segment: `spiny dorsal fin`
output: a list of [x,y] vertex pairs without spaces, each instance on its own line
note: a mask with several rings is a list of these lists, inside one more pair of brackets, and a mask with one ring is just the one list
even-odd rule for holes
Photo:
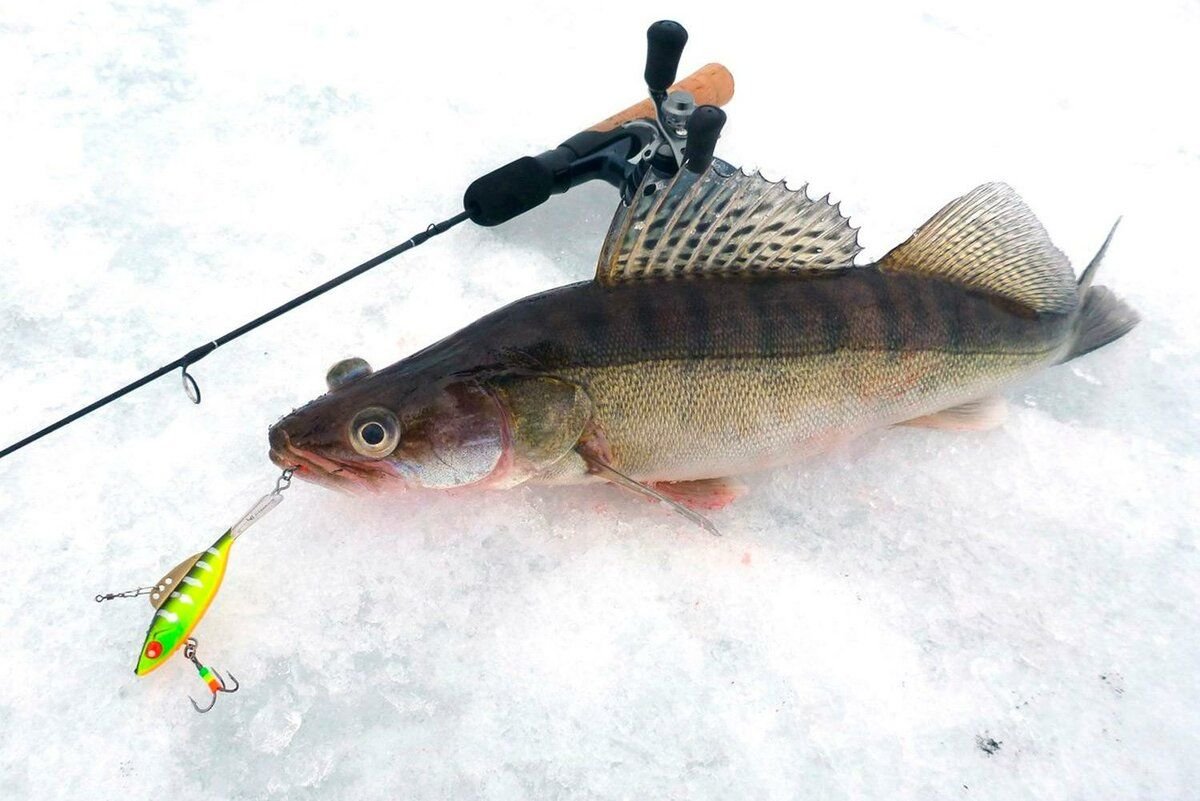
[[783,182],[770,182],[759,173],[745,173],[717,159],[699,176],[683,168],[668,180],[648,173],[630,205],[618,208],[601,252],[596,278],[605,285],[645,278],[677,278],[798,273],[850,267],[859,249],[856,230],[827,197],[812,201],[803,189],[790,191]]
[[1035,312],[1070,312],[1079,301],[1074,276],[1068,260],[1052,243],[1043,227],[1029,208],[1011,188],[1002,183],[988,183],[946,205],[905,242],[888,253],[879,263],[882,269],[920,273],[951,281],[1010,300]]

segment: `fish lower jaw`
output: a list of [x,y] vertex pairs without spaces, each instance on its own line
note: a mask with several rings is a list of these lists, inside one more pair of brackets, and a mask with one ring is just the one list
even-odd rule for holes
[[399,490],[405,487],[403,480],[388,469],[385,462],[362,465],[345,463],[313,454],[293,446],[289,443],[283,451],[273,448],[269,455],[272,462],[281,468],[293,470],[295,476],[312,483],[349,494],[377,494],[387,490]]

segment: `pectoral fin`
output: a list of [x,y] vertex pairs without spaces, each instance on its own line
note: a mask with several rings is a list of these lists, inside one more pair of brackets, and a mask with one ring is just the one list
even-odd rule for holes
[[720,536],[720,532],[716,528],[707,518],[675,500],[651,486],[632,479],[613,468],[589,450],[585,444],[576,449],[587,464],[592,473],[615,485],[645,497],[665,504],[682,516],[700,526],[713,535]]
[[936,413],[905,421],[900,425],[956,431],[978,431],[989,430],[1002,424],[1007,417],[1007,402],[1002,398],[997,396],[980,399],[949,408]]
[[669,482],[654,482],[652,486],[663,495],[692,509],[702,509],[715,510],[723,508],[745,494],[747,487],[735,478],[725,477],[697,480]]

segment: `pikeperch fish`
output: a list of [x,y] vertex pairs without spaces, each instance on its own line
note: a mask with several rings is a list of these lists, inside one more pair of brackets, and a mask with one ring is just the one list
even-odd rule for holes
[[899,424],[983,430],[1004,418],[1003,389],[1046,367],[1078,357],[1123,336],[1138,322],[1136,313],[1104,287],[1092,285],[1108,240],[1079,278],[1024,202],[1006,184],[987,184],[952,202],[877,263],[856,266],[857,232],[835,206],[716,160],[703,173],[647,174],[631,202],[618,208],[602,250],[595,278],[520,299],[398,363],[374,373],[361,358],[338,362],[326,376],[330,392],[279,420],[270,430],[271,459],[306,479],[347,489],[395,486],[506,488],[529,482],[552,484],[605,481],[664,501],[701,522],[694,509],[718,508],[738,495],[737,475],[792,462],[872,429]]

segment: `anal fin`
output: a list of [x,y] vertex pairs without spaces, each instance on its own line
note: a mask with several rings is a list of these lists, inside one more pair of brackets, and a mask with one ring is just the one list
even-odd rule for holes
[[717,510],[723,508],[745,494],[747,488],[742,482],[730,477],[697,480],[666,482],[654,482],[650,485],[661,494],[676,502],[693,509]]
[[578,447],[577,451],[587,464],[592,473],[617,486],[666,505],[679,514],[716,536],[720,536],[720,532],[707,518],[652,486],[637,481],[616,470],[596,455],[587,451],[586,447]]
[[1003,423],[1008,413],[1007,404],[1004,398],[997,396],[991,396],[951,407],[942,411],[903,422],[901,425],[955,431],[981,431],[993,429]]

